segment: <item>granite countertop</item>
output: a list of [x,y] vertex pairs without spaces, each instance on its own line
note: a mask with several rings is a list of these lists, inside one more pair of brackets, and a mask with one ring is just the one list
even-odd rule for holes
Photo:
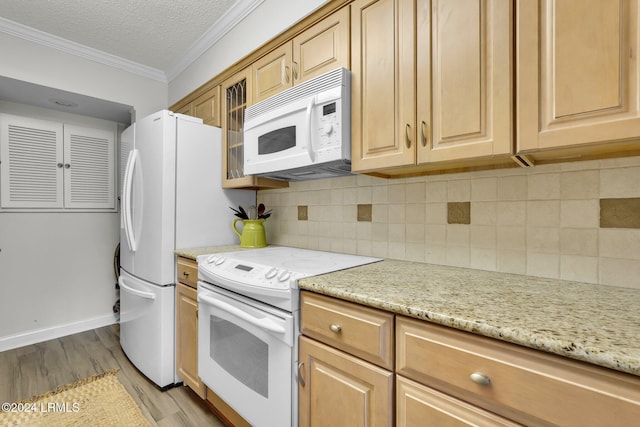
[[177,255],[186,258],[191,259],[195,261],[197,256],[216,253],[231,252],[245,249],[246,248],[241,248],[239,244],[234,245],[216,246],[210,246],[191,248],[177,249],[173,252]]
[[[395,260],[384,260],[376,263],[299,280],[299,288],[303,289],[501,340],[640,376],[640,290],[469,269]],[[177,255],[195,260],[198,255],[242,250],[239,245],[228,245],[175,250]]]
[[299,280],[300,288],[408,316],[606,367],[640,376],[640,290],[589,284],[485,271],[393,260],[386,260],[376,263]]

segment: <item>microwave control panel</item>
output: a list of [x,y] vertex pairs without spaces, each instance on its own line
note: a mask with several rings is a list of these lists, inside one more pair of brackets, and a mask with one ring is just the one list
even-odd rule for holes
[[317,131],[314,136],[318,139],[313,142],[318,156],[318,160],[340,158],[342,147],[342,133],[340,105],[338,101],[334,101],[318,106],[319,120],[316,124]]

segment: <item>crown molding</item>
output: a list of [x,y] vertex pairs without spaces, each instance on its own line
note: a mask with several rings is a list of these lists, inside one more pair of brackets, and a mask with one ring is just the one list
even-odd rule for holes
[[86,46],[15,22],[4,18],[0,17],[0,32],[1,32],[55,49],[90,60],[135,74],[155,80],[166,83],[168,82],[166,75],[163,71],[132,61],[91,48]]
[[185,52],[166,72],[167,80],[171,81],[186,69],[190,65],[226,34],[255,9],[262,4],[265,0],[239,0],[221,17],[196,41]]
[[18,23],[0,16],[0,32],[55,49],[109,66],[161,82],[167,83],[177,76],[226,34],[236,25],[262,3],[265,0],[239,0],[217,21],[171,66],[167,72],[116,56]]

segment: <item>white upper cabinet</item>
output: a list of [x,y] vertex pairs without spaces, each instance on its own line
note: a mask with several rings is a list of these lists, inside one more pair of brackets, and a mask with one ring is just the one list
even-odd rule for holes
[[115,152],[114,133],[109,131],[69,125],[64,125],[64,186],[65,190],[64,205],[69,208],[115,208]]
[[106,130],[67,125],[61,123],[5,114],[0,114],[0,207],[11,209],[71,209],[78,208],[115,210],[115,132]]

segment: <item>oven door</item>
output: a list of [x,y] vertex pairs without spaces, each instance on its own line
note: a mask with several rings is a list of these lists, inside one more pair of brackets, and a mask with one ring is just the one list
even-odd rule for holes
[[290,426],[292,421],[293,385],[292,387],[294,322],[291,314],[230,292],[198,282],[198,373],[203,382],[239,414],[254,426]]

